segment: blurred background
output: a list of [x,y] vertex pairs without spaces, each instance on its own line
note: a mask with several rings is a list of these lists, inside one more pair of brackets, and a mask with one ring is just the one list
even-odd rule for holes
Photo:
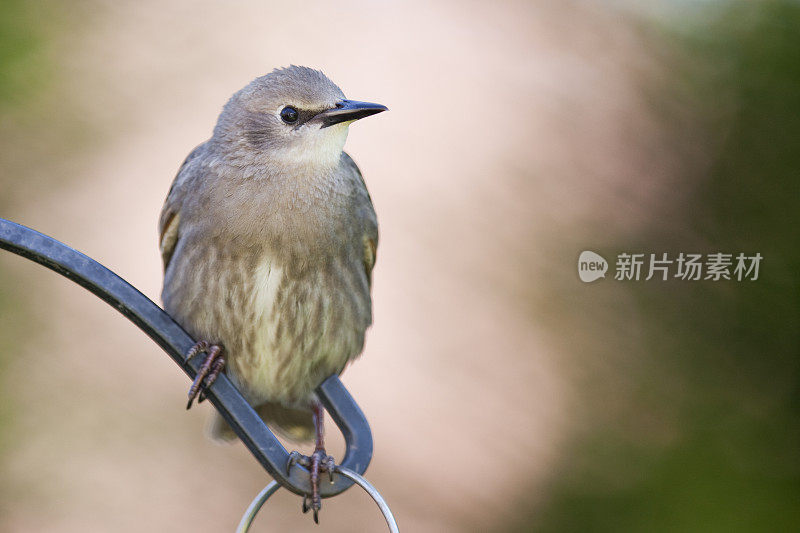
[[[385,103],[392,111],[351,127],[347,149],[361,167],[379,215],[381,240],[374,280],[375,320],[364,355],[342,377],[372,424],[377,449],[367,476],[384,494],[404,531],[788,531],[800,528],[800,209],[800,4],[793,1],[727,2],[406,2],[270,3],[37,1],[0,1],[0,215],[57,238],[102,262],[159,303],[161,271],[155,226],[163,200],[183,157],[210,134],[221,107],[233,92],[274,67],[297,63],[322,69],[352,98]],[[0,531],[230,531],[268,477],[241,444],[218,446],[203,436],[210,405],[184,411],[187,377],[146,337],[102,301],[53,273],[9,253],[0,253]],[[600,281],[584,285],[576,275],[577,256],[591,249],[611,260],[619,253],[759,253],[764,257],[758,281]],[[363,492],[351,491],[324,503],[320,528],[300,512],[300,498],[280,491],[260,513],[252,531],[381,531],[381,515]]]

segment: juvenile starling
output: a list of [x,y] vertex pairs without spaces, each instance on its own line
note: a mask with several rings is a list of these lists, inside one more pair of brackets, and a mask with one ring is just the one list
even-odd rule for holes
[[[326,378],[343,370],[363,349],[365,333],[372,320],[370,288],[378,238],[377,219],[360,170],[343,148],[351,122],[387,110],[384,105],[348,100],[338,86],[319,71],[293,65],[258,78],[232,96],[221,113],[211,138],[188,154],[173,183],[160,216],[160,248],[165,272],[162,296],[165,309],[194,339],[202,339],[187,356],[205,355],[204,362],[189,391],[188,409],[223,370],[266,423],[296,442],[316,438],[315,452],[309,457],[293,455],[293,460],[310,467],[312,488],[310,507],[316,521],[320,506],[319,475],[335,466],[323,447],[323,409],[313,391]],[[210,431],[216,438],[231,439],[235,435],[217,414]]]

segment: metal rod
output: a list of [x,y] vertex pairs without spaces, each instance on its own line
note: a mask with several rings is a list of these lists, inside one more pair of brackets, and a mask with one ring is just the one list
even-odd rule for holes
[[275,481],[273,481],[263,489],[249,505],[234,533],[247,533],[257,514],[268,498],[278,490],[281,486]]
[[[84,287],[119,311],[151,337],[192,379],[201,363],[198,359],[186,364],[185,355],[195,342],[167,313],[122,278],[94,260],[58,241],[24,226],[0,218],[0,247],[45,266]],[[308,471],[298,464],[287,474],[288,452],[223,373],[207,392],[207,397],[225,419],[258,461],[277,482],[296,494],[309,494],[311,490]],[[367,420],[338,377],[334,375],[321,384],[317,391],[318,396],[345,437],[346,451],[342,466],[364,474],[371,459],[373,447],[372,435]],[[321,497],[330,497],[340,493],[352,486],[353,482],[345,476],[334,476],[334,484],[325,483],[320,486]]]
[[[382,513],[391,533],[400,533],[395,519],[387,503],[376,489],[363,477],[354,471],[341,467],[337,467],[336,472],[352,480],[364,489],[377,504]],[[236,530],[236,533],[247,533],[257,514],[268,499],[278,490],[280,486],[277,482],[273,481],[258,494],[248,507],[243,516]]]
[[376,489],[362,476],[356,472],[340,466],[335,470],[345,476],[351,479],[361,486],[372,498],[376,502],[384,517],[391,533],[400,533],[395,519],[387,503]]

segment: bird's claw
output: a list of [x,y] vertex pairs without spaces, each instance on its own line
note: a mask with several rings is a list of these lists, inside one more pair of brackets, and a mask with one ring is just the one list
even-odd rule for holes
[[309,500],[311,500],[308,495],[304,495],[302,503],[302,511],[304,514],[311,510],[315,524],[319,524],[319,508],[314,507],[313,502],[309,504]]
[[304,514],[311,510],[313,511],[312,515],[315,523],[319,525],[319,519],[318,517],[319,513],[319,509],[313,506],[313,503],[309,505],[309,499],[310,499],[308,495],[304,495],[302,503],[302,511]]
[[221,346],[209,344],[207,341],[201,341],[196,344],[187,352],[186,359],[187,364],[192,358],[201,353],[206,353],[207,355],[203,363],[199,369],[188,392],[189,399],[187,405],[187,410],[191,407],[195,398],[198,398],[198,403],[202,403],[206,398],[206,391],[216,380],[218,376],[222,371],[225,365],[225,360],[222,354],[222,350]]
[[289,458],[287,462],[286,471],[287,476],[290,475],[291,468],[296,464],[307,467],[310,465],[310,459],[296,451],[292,451],[289,455]]
[[330,484],[334,484],[334,472],[336,467],[335,462],[332,456],[327,456],[325,462],[325,468],[327,471],[329,476],[329,480]]
[[211,345],[206,341],[199,341],[187,352],[186,357],[186,361],[187,363],[199,353],[207,353]]
[[310,470],[312,493],[304,495],[303,499],[302,508],[303,514],[312,509],[315,523],[319,523],[318,518],[318,514],[321,507],[321,498],[319,490],[320,472],[328,472],[330,483],[334,484],[334,474],[336,467],[335,461],[332,456],[327,455],[324,449],[318,449],[310,456],[305,456],[296,451],[291,452],[287,464],[287,476],[292,468],[296,463]]

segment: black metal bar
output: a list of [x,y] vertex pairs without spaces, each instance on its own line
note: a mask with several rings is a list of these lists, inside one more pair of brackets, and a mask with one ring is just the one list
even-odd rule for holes
[[[94,260],[56,240],[19,224],[0,218],[0,247],[43,265],[81,285],[119,311],[149,336],[193,379],[201,362],[198,358],[186,364],[185,355],[195,342],[165,311],[120,277]],[[308,494],[311,490],[308,471],[299,465],[294,466],[288,476],[285,469],[290,455],[223,373],[206,393],[209,399],[268,473],[284,487],[298,494]],[[372,457],[373,444],[371,432],[365,416],[337,376],[331,376],[316,389],[320,399],[345,437],[346,453],[340,465],[363,475]],[[336,475],[333,483],[321,483],[320,489],[322,497],[330,497],[340,493],[352,486],[353,482],[341,475]],[[176,407],[182,405],[176,398]]]

